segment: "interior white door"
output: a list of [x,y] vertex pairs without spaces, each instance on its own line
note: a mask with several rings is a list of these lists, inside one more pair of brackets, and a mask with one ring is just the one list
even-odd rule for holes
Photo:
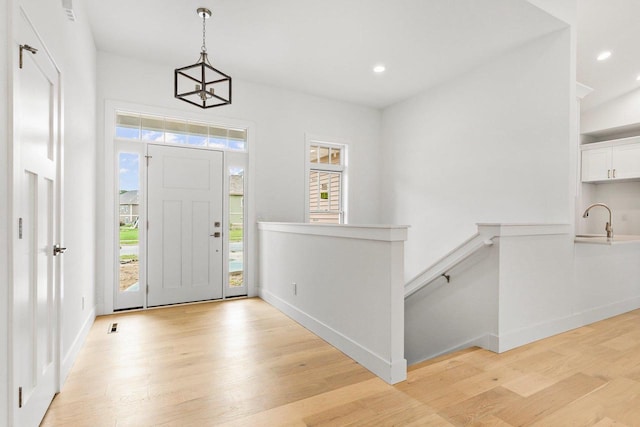
[[16,57],[22,49],[22,64],[17,63],[15,68],[14,129],[15,133],[14,210],[18,225],[14,239],[13,336],[13,383],[15,390],[14,424],[18,426],[38,426],[58,388],[59,362],[58,347],[58,298],[56,282],[60,256],[54,257],[54,244],[59,237],[57,212],[59,200],[58,181],[59,149],[58,145],[59,73],[24,15],[17,28],[18,39],[15,48]]
[[148,144],[149,167],[147,172],[148,204],[148,262],[147,266],[148,306],[154,306],[222,298],[223,268],[222,234],[223,210],[223,153],[215,151]]

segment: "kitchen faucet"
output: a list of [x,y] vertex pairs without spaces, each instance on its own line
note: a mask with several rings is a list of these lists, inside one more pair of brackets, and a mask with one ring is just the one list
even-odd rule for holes
[[612,238],[613,236],[612,221],[612,214],[611,210],[606,204],[600,203],[596,203],[591,205],[587,208],[583,214],[583,218],[584,218],[588,217],[589,211],[594,207],[599,206],[604,208],[608,210],[609,214],[609,221],[606,223],[605,230],[607,234],[607,238]]

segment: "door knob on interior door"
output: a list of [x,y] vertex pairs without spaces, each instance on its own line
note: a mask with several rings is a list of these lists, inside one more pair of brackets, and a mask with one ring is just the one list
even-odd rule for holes
[[58,244],[55,244],[53,247],[53,256],[57,256],[60,252],[60,254],[64,253],[67,249],[66,247],[62,247]]
[[215,233],[209,235],[212,237],[216,237],[217,238],[221,237],[221,232],[213,232]]

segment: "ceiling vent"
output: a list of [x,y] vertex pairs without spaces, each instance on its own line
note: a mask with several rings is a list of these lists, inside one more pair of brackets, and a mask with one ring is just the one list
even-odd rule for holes
[[73,10],[72,0],[62,0],[62,5],[66,15],[69,21],[75,22],[76,18],[75,14]]

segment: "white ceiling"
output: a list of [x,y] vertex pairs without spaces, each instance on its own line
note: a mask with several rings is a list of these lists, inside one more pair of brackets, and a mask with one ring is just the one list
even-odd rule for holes
[[[637,21],[640,16],[640,0],[578,0],[577,49],[577,80],[595,90],[583,100],[581,106],[584,111],[632,91],[640,88],[640,82],[636,80],[640,72],[640,51],[637,46],[640,41],[640,26]],[[596,60],[597,55],[604,50],[612,51],[612,55],[608,60],[600,62]]]
[[[195,12],[198,7],[207,7],[213,11],[213,17],[207,21],[207,45],[212,65],[235,78],[282,87],[374,107],[385,107],[482,63],[526,41],[562,28],[563,24],[523,0],[216,0],[85,0],[98,50],[178,67],[197,61],[201,43],[201,21]],[[384,63],[388,70],[382,75],[375,75],[371,68],[378,63]]]

